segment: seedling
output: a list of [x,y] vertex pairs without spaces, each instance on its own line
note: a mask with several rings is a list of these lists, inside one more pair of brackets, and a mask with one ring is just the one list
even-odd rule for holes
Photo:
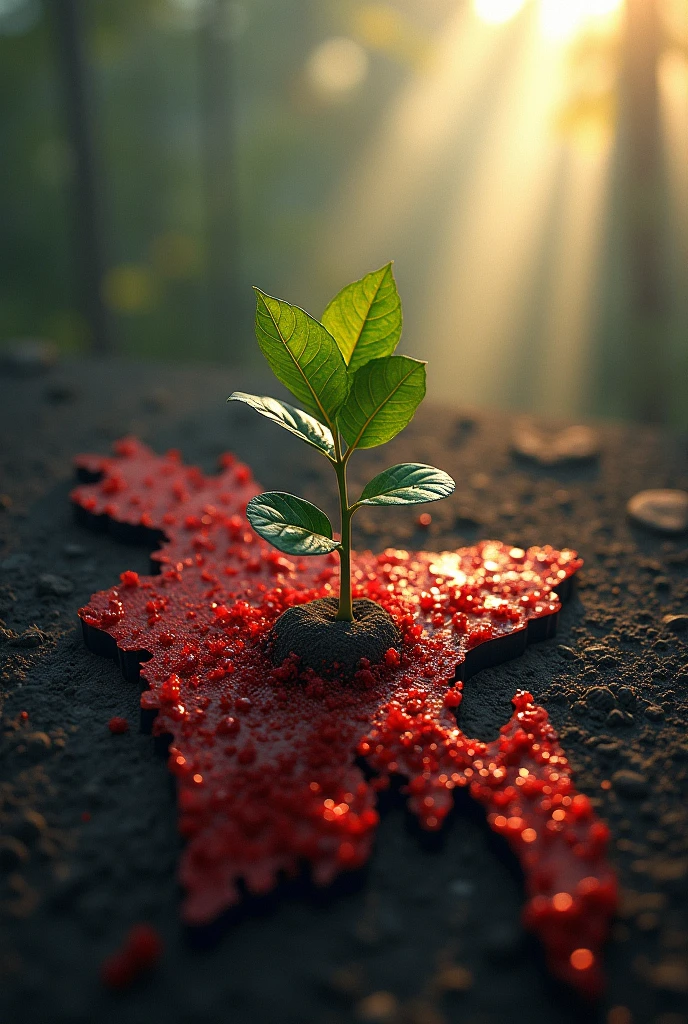
[[447,473],[426,464],[406,463],[393,466],[371,479],[355,502],[349,503],[346,467],[355,450],[384,445],[408,425],[426,392],[426,362],[394,354],[402,331],[401,305],[390,263],[342,289],[328,305],[320,322],[298,307],[254,289],[257,298],[255,325],[258,343],[276,377],[305,407],[305,411],[273,398],[234,392],[228,400],[242,401],[321,452],[331,464],[337,477],[340,508],[340,540],[334,539],[331,522],[321,508],[288,492],[265,492],[248,502],[247,517],[258,534],[285,553],[303,556],[338,552],[340,559],[340,590],[337,620],[353,621],[351,569],[352,518],[359,507],[416,504],[442,499],[452,493],[456,484]]

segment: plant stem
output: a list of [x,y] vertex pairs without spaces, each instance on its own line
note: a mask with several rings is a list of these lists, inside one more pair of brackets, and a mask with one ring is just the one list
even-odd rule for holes
[[346,474],[346,463],[341,454],[341,444],[337,430],[335,432],[335,451],[336,457],[335,468],[338,484],[340,503],[341,531],[340,553],[340,585],[339,606],[336,618],[338,620],[353,621],[351,574],[351,521],[354,509],[349,509]]

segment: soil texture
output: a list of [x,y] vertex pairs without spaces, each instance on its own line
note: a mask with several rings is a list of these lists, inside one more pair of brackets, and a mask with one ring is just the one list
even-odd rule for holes
[[[596,424],[600,455],[580,463],[541,465],[512,451],[513,416],[425,406],[399,439],[351,459],[351,491],[391,463],[412,460],[439,465],[458,481],[453,497],[430,507],[431,523],[406,509],[361,510],[355,519],[354,546],[448,549],[488,536],[522,547],[545,543],[578,549],[585,561],[576,593],[560,612],[558,637],[529,646],[522,657],[475,674],[466,684],[458,722],[468,734],[490,740],[509,717],[511,696],[524,687],[548,710],[575,772],[575,781],[613,831],[611,854],[623,890],[621,908],[607,951],[608,993],[598,1009],[582,1006],[547,977],[537,945],[521,928],[522,883],[506,850],[464,796],[441,836],[421,835],[407,816],[400,793],[383,794],[377,846],[369,868],[323,893],[302,879],[288,883],[271,899],[253,901],[200,944],[180,927],[176,866],[180,846],[170,777],[152,739],[139,730],[139,686],[124,681],[112,661],[91,654],[84,646],[75,610],[126,570],[148,571],[148,550],[86,531],[74,522],[69,503],[73,456],[80,451],[108,451],[112,440],[131,431],[159,450],[179,447],[186,461],[211,472],[221,451],[234,450],[265,488],[291,490],[336,513],[335,478],[317,454],[226,396],[236,389],[272,394],[266,379],[225,368],[72,360],[32,377],[0,376],[0,1021],[15,1024],[347,1024],[366,1021],[405,1024],[688,1024],[688,534],[658,534],[627,519],[626,503],[639,490],[688,488],[687,443],[648,427]],[[152,926],[164,947],[158,965],[120,993],[102,984],[101,964],[122,946],[134,925]]]

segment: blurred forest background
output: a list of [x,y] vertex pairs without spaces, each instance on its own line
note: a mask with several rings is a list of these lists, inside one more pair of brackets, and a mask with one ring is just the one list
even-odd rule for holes
[[85,0],[0,0],[0,343],[26,336],[50,337],[65,351],[245,364],[260,358],[253,337],[253,283],[318,315],[340,286],[393,258],[404,307],[403,351],[429,360],[429,394],[436,400],[568,416],[613,416],[688,426],[688,0]]

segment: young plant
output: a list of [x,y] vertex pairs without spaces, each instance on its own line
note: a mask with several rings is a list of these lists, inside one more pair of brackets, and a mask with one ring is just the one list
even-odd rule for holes
[[338,551],[340,558],[340,590],[337,620],[353,620],[351,570],[352,517],[360,506],[418,504],[450,496],[456,484],[448,474],[429,465],[406,463],[393,466],[371,479],[357,500],[350,504],[347,485],[347,464],[355,450],[384,445],[409,424],[426,391],[426,363],[394,353],[402,331],[401,304],[390,264],[345,287],[328,305],[320,322],[297,307],[255,289],[257,301],[255,324],[258,343],[276,377],[303,405],[307,412],[273,398],[234,392],[227,401],[242,401],[320,451],[332,465],[337,479],[340,508],[340,540],[335,540],[328,516],[312,503],[285,492],[266,492],[249,501],[246,514],[254,530],[282,552],[303,556]]

